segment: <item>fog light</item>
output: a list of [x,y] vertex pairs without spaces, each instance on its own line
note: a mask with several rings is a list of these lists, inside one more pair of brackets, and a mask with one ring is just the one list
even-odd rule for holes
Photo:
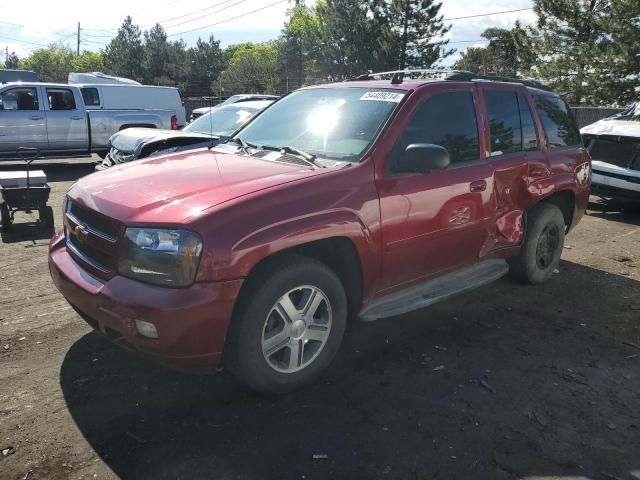
[[148,322],[136,319],[135,322],[138,333],[143,336],[149,338],[158,338],[157,330],[153,324]]

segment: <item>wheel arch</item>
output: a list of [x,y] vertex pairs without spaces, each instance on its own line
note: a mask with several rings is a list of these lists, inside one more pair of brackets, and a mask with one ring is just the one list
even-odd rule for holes
[[571,228],[575,211],[576,197],[575,192],[571,189],[563,189],[555,192],[550,195],[540,199],[540,202],[548,203],[557,206],[563,214],[567,232]]
[[276,252],[261,259],[249,271],[238,298],[242,297],[244,291],[250,284],[250,280],[264,272],[268,271],[270,267],[284,258],[291,255],[303,256],[321,262],[332,270],[340,279],[344,287],[347,298],[349,315],[355,315],[360,310],[362,303],[363,282],[362,263],[356,246],[352,240],[345,236],[335,236],[296,245]]

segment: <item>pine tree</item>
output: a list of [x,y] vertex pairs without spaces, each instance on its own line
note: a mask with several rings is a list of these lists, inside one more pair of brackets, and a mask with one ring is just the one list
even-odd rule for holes
[[455,50],[447,48],[448,41],[442,37],[450,30],[451,26],[446,26],[440,13],[441,3],[434,0],[371,0],[370,5],[374,18],[379,22],[384,33],[384,45],[388,67],[401,69],[408,68],[428,68],[438,61],[452,54]]
[[635,97],[634,87],[638,85],[638,67],[634,56],[640,52],[640,30],[639,26],[640,4],[639,0],[535,0],[535,11],[538,17],[536,28],[530,30],[530,35],[538,50],[539,61],[534,67],[534,73],[544,81],[548,82],[574,105],[585,104],[623,105]]
[[136,80],[143,80],[143,70],[144,50],[140,28],[132,22],[132,18],[127,16],[119,30],[117,36],[113,38],[105,50],[105,65],[110,72],[119,75]]

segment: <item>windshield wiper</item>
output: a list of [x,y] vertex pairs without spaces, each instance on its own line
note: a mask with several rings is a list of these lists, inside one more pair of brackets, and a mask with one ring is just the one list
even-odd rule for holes
[[287,153],[297,155],[301,157],[310,164],[322,168],[326,168],[316,162],[316,155],[310,154],[299,149],[291,146],[283,146],[279,147],[262,145],[257,148],[268,150],[280,151],[282,153]]
[[251,144],[244,141],[242,138],[238,137],[233,137],[235,138],[230,138],[223,143],[234,143],[240,146],[241,150],[247,155],[250,155],[249,151],[248,153],[248,148],[256,148],[256,145]]

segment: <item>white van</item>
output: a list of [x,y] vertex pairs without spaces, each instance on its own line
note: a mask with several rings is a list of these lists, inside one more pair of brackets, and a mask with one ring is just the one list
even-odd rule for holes
[[80,84],[75,86],[79,87],[87,110],[173,110],[177,118],[177,128],[180,128],[186,124],[186,115],[184,106],[177,88],[155,86],[115,84],[111,85],[101,84]]

